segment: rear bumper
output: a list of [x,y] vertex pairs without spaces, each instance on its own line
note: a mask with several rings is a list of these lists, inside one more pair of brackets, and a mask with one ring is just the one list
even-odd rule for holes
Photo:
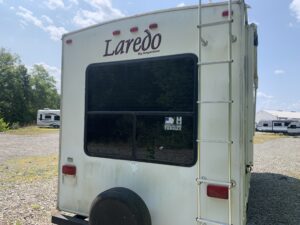
[[64,215],[60,213],[55,213],[57,214],[52,215],[51,221],[53,224],[62,225],[87,225],[89,224],[85,217],[78,215],[72,216]]

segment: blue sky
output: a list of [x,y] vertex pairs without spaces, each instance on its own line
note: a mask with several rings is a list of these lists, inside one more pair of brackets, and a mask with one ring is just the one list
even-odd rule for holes
[[[50,74],[54,76],[60,86],[61,43],[60,38],[63,33],[79,29],[90,25],[120,17],[132,15],[155,10],[197,4],[197,0],[153,0],[149,1],[131,0],[44,0],[37,1],[30,0],[0,0],[0,13],[1,17],[0,24],[1,29],[0,40],[0,47],[4,47],[13,53],[19,54],[23,62],[29,69],[35,64],[43,64]],[[300,0],[248,0],[247,3],[252,7],[249,11],[249,21],[257,23],[259,31],[258,67],[259,75],[259,85],[257,103],[257,109],[291,110],[300,111]]]

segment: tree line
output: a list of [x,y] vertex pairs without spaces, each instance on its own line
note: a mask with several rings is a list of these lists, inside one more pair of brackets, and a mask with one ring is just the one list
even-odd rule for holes
[[2,120],[10,126],[14,124],[24,125],[36,122],[37,109],[49,108],[58,109],[60,104],[60,96],[57,91],[56,86],[56,82],[54,79],[42,65],[34,65],[30,72],[21,61],[19,56],[11,53],[2,47],[0,50],[0,121]]

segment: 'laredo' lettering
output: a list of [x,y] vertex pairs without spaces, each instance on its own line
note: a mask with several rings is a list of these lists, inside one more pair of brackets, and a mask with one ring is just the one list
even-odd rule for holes
[[106,45],[104,57],[109,56],[117,55],[126,54],[131,50],[134,52],[147,51],[152,51],[158,49],[161,43],[162,39],[162,37],[160,33],[158,33],[153,36],[152,35],[148,29],[144,30],[144,31],[146,35],[143,37],[138,37],[134,39],[123,40],[119,41],[115,48],[113,50],[110,48],[110,44],[112,40],[113,39],[105,40]]

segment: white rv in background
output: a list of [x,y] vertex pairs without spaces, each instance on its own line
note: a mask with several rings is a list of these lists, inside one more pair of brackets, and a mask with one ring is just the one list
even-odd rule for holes
[[60,126],[60,110],[52,109],[44,108],[46,109],[42,109],[38,110],[37,115],[37,126],[40,127],[48,127],[59,128]]
[[261,122],[260,120],[256,127],[257,132],[258,131],[265,132],[284,133],[288,133],[288,129],[289,125],[293,122],[296,122],[293,120],[262,120]]
[[[121,225],[174,225],[227,224],[242,225],[246,224],[246,212],[250,182],[250,174],[253,163],[253,143],[257,77],[256,49],[258,44],[256,26],[247,22],[247,6],[243,0],[215,3],[169,9],[115,20],[90,27],[64,35],[62,41],[62,117],[60,135],[59,184],[57,209],[61,212],[52,216],[52,222],[58,224]],[[74,213],[74,217],[68,216],[63,212]]]

